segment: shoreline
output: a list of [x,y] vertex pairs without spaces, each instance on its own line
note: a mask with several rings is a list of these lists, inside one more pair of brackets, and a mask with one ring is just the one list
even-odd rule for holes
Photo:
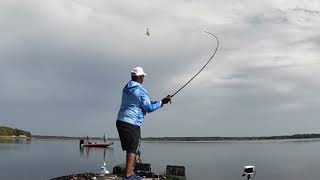
[[26,138],[21,137],[7,136],[0,136],[0,140],[27,140],[28,141],[32,139],[32,137],[24,137]]
[[[149,142],[220,142],[241,141],[250,141],[271,140],[291,140],[316,139],[320,139],[320,134],[293,134],[295,135],[274,136],[268,136],[246,137],[145,137],[141,139],[142,141]],[[32,138],[37,139],[45,139],[66,140],[75,140],[86,139],[86,137],[78,137],[60,136],[38,135],[33,135]],[[95,137],[90,137],[90,140],[95,140],[100,141],[98,140],[103,140],[103,138]],[[108,138],[109,141],[119,141],[119,138]],[[1,140],[1,135],[0,138]]]

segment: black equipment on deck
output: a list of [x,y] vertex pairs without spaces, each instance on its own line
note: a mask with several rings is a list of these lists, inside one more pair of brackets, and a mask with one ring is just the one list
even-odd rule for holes
[[185,168],[184,166],[168,165],[167,164],[166,171],[166,175],[181,176],[185,176]]
[[134,169],[135,173],[142,177],[155,178],[159,177],[157,176],[159,175],[154,175],[156,174],[151,171],[151,164],[145,163],[136,163],[134,167]]

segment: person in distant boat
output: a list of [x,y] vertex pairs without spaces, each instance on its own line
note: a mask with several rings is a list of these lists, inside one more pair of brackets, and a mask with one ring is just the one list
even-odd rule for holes
[[118,113],[116,124],[120,139],[123,151],[126,151],[126,168],[124,180],[142,179],[134,173],[133,168],[140,143],[141,136],[140,127],[144,120],[145,113],[150,113],[157,110],[167,103],[171,101],[170,95],[164,98],[160,101],[150,101],[148,93],[142,84],[146,75],[141,67],[135,67],[131,72],[131,81],[128,82],[123,89],[122,94],[122,99],[120,109]]
[[89,140],[89,136],[87,136],[87,144],[91,144],[91,142]]

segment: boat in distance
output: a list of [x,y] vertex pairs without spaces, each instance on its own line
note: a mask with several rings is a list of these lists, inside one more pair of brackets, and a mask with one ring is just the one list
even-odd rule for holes
[[79,146],[84,147],[91,147],[102,148],[106,148],[114,144],[112,143],[114,142],[107,142],[103,143],[84,143]]
[[79,146],[80,144],[80,148],[87,147],[103,148],[106,148],[112,145],[113,145],[113,141],[108,141],[105,139],[105,135],[104,137],[104,141],[102,142],[91,142],[87,136],[87,140],[85,141],[84,139],[80,139]]

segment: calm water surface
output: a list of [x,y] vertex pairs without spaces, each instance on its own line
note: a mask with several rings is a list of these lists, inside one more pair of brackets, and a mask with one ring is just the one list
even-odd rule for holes
[[[181,165],[185,166],[188,180],[229,180],[246,179],[241,176],[243,165],[255,165],[257,171],[256,180],[300,180],[305,179],[316,180],[320,178],[320,139],[315,140],[283,141],[256,141],[234,142],[209,142],[204,143],[198,142],[195,143],[175,142],[166,143],[162,142],[143,142],[141,149],[143,162],[147,162],[152,164],[152,170],[157,173],[165,171],[165,165]],[[99,172],[103,161],[105,158],[109,171],[114,166],[125,162],[125,155],[121,149],[120,144],[117,140],[112,148],[104,149],[89,149],[80,150],[79,145],[77,140],[33,140],[30,142],[13,143],[5,142],[0,142],[0,179],[15,180],[41,180],[68,174],[86,172]]]

